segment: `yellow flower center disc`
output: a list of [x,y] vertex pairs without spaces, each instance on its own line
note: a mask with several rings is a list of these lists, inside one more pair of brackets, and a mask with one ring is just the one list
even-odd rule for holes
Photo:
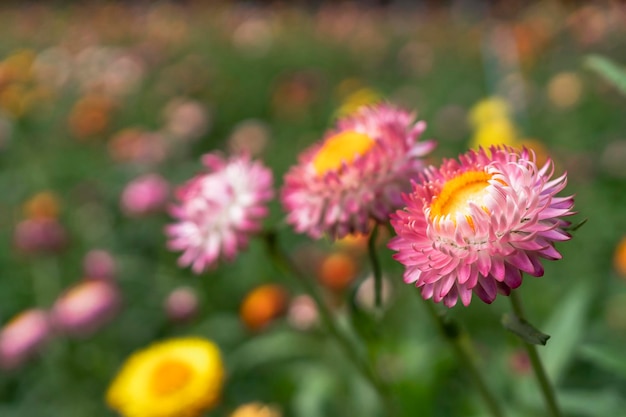
[[366,153],[375,143],[373,139],[366,135],[355,131],[344,131],[333,136],[327,139],[322,147],[318,152],[313,161],[314,167],[318,175],[322,175],[331,170],[335,170],[341,167],[342,163],[351,163],[358,157]]
[[167,395],[175,392],[182,388],[192,378],[192,371],[188,365],[182,361],[174,359],[167,359],[159,364],[153,372],[151,383],[151,388],[154,394],[159,395]]
[[473,221],[469,213],[469,202],[474,202],[479,206],[484,207],[483,200],[487,194],[486,190],[491,175],[482,171],[468,171],[446,182],[440,193],[435,199],[431,206],[430,216],[431,220],[440,216],[453,215],[453,219],[457,213],[464,213],[470,225],[473,229]]

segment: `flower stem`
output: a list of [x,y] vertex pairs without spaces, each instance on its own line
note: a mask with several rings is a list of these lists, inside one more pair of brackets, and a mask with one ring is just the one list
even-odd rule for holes
[[444,319],[437,311],[434,305],[428,300],[422,299],[428,311],[436,323],[441,333],[450,344],[461,363],[465,365],[474,384],[478,390],[491,414],[494,417],[505,417],[496,399],[487,386],[474,360],[474,356],[466,340],[464,341],[460,329],[456,323]]
[[302,274],[285,252],[280,249],[277,240],[277,235],[273,232],[268,232],[263,235],[271,258],[279,269],[287,275],[295,276],[304,289],[316,304],[322,321],[327,330],[343,351],[345,355],[353,364],[363,377],[369,381],[372,386],[379,395],[382,401],[386,414],[390,416],[396,416],[396,406],[392,398],[389,387],[385,384],[374,371],[370,364],[360,356],[349,338],[341,331],[336,323],[330,310],[315,287],[308,278]]
[[375,225],[371,233],[370,237],[368,241],[368,251],[373,273],[375,287],[374,285],[375,304],[376,308],[380,309],[382,305],[382,273],[380,263],[377,256],[376,247],[376,241],[378,233],[378,225]]
[[[547,375],[540,359],[535,345],[522,341],[528,355],[535,374],[537,378],[547,406],[552,417],[561,417],[561,413],[556,400],[556,396],[553,388],[548,379]],[[525,315],[520,296],[519,296],[517,291],[513,290],[509,297],[511,301],[512,307],[515,314],[519,319],[525,320]]]

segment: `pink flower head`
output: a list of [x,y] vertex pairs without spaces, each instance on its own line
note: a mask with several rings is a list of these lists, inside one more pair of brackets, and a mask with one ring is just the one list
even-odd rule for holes
[[310,147],[301,154],[298,164],[287,172],[281,195],[283,205],[288,214],[287,221],[300,233],[305,233],[314,238],[319,238],[326,233],[333,238],[341,238],[352,233],[366,234],[371,230],[370,218],[384,223],[392,211],[402,206],[402,193],[410,190],[410,178],[418,175],[423,166],[420,158],[430,152],[436,146],[434,141],[417,142],[426,126],[424,122],[414,122],[414,115],[386,104],[360,107],[356,113],[338,121],[337,128],[327,134],[324,140]]
[[175,289],[168,295],[164,303],[164,308],[168,318],[174,322],[185,322],[190,320],[195,317],[198,312],[199,306],[199,302],[197,292],[192,288],[183,286]]
[[117,267],[116,262],[112,255],[107,251],[99,249],[95,249],[88,252],[83,259],[83,268],[85,277],[89,279],[96,279],[110,281],[114,279],[116,275],[116,271]]
[[68,239],[65,228],[55,219],[41,218],[25,219],[17,224],[14,234],[14,242],[17,249],[26,254],[32,254],[53,253],[61,251],[67,245]]
[[64,333],[76,336],[89,336],[113,319],[120,307],[120,292],[114,284],[99,280],[82,281],[68,290],[56,300],[51,310],[51,318],[55,328]]
[[127,214],[133,216],[139,216],[157,212],[165,205],[169,192],[169,183],[158,174],[149,174],[137,178],[128,183],[122,193],[120,204],[123,211]]
[[248,155],[235,156],[228,160],[214,153],[203,155],[202,162],[210,171],[196,176],[179,188],[175,194],[180,203],[173,207],[170,212],[177,222],[166,227],[166,233],[170,239],[167,246],[172,250],[184,252],[178,262],[182,267],[191,266],[192,270],[198,274],[215,265],[220,257],[229,260],[234,259],[238,252],[247,246],[250,235],[260,230],[262,226],[261,220],[268,214],[267,202],[273,197],[273,173],[259,161],[251,161]]
[[562,258],[553,242],[569,240],[571,236],[563,229],[570,224],[559,217],[572,215],[573,196],[561,197],[555,196],[566,187],[567,174],[551,180],[555,168],[550,160],[540,169],[536,166],[534,154],[525,149],[521,151],[503,145],[485,150],[469,151],[457,160],[446,160],[439,169],[432,167],[427,168],[422,176],[422,182],[413,184],[413,192],[404,196],[406,208],[391,215],[391,223],[398,235],[389,242],[389,247],[397,252],[393,258],[405,265],[404,280],[421,288],[422,297],[453,307],[459,297],[465,306],[469,305],[473,292],[486,303],[493,303],[498,291],[506,295],[522,284],[522,272],[541,277],[544,271],[539,258],[554,260]]
[[47,313],[39,309],[30,309],[19,314],[14,318],[0,330],[0,368],[7,369],[14,369],[18,367],[39,350],[49,338],[51,334],[51,330]]

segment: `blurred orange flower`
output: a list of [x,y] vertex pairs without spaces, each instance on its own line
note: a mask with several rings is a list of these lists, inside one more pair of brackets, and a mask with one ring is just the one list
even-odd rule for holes
[[614,266],[619,275],[626,278],[626,236],[624,236],[618,244],[614,253]]
[[257,402],[253,402],[255,403],[250,403],[239,406],[229,417],[281,417],[282,413],[276,408],[268,405]]
[[275,284],[268,284],[257,287],[247,294],[242,303],[240,309],[240,315],[241,319],[247,328],[254,331],[260,330],[267,326],[271,321],[284,313],[287,307],[288,295],[284,288]]
[[68,121],[70,130],[73,135],[79,139],[86,139],[104,133],[110,124],[112,111],[114,108],[114,104],[112,100],[104,96],[98,95],[86,95],[76,102],[70,113]]
[[357,265],[354,259],[346,253],[340,252],[335,252],[327,256],[321,263],[318,274],[318,279],[320,283],[327,288],[334,291],[341,291],[347,288],[355,279],[358,271]]
[[26,218],[35,219],[53,219],[58,217],[60,208],[59,199],[56,194],[50,191],[43,191],[36,194],[24,203],[23,210]]

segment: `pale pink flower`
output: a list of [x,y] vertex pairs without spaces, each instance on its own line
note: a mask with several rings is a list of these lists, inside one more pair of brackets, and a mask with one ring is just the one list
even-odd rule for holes
[[[355,299],[356,304],[363,309],[374,313],[378,308],[375,302],[376,298],[375,285],[375,278],[373,274],[369,274],[359,285],[355,294]],[[382,307],[389,306],[393,295],[393,288],[388,278],[384,274],[382,277],[381,295]]]
[[167,297],[164,303],[164,309],[169,319],[175,322],[184,322],[190,320],[197,314],[199,302],[197,293],[192,287],[180,287],[173,290]]
[[251,161],[248,155],[236,156],[226,159],[215,153],[203,155],[202,161],[209,171],[198,175],[179,188],[175,194],[180,203],[169,211],[178,222],[166,227],[166,233],[169,238],[168,247],[172,250],[184,252],[178,262],[183,267],[190,266],[195,273],[200,273],[216,264],[219,259],[233,260],[238,253],[247,246],[250,235],[257,232],[262,228],[262,220],[268,213],[267,203],[273,196],[272,184],[273,180],[272,172],[259,161]]
[[426,169],[419,183],[413,184],[413,191],[404,197],[406,207],[391,216],[391,223],[397,234],[389,243],[389,248],[398,251],[393,258],[405,265],[404,280],[421,288],[422,296],[450,307],[455,305],[459,297],[465,306],[469,305],[473,292],[486,303],[493,303],[498,291],[506,295],[522,284],[522,272],[541,277],[544,272],[540,259],[560,260],[561,256],[554,246],[554,242],[567,240],[571,237],[564,229],[570,224],[560,218],[572,214],[573,196],[559,197],[555,196],[566,187],[567,178],[565,174],[553,180],[554,167],[550,160],[540,169],[536,166],[534,154],[525,149],[521,151],[504,146],[467,152],[457,160],[445,160],[439,169],[432,167]]
[[112,280],[115,278],[117,266],[114,258],[110,253],[104,250],[95,249],[88,252],[83,259],[83,268],[85,277],[91,279]]
[[133,216],[138,216],[145,215],[157,212],[163,208],[169,195],[169,183],[158,174],[148,174],[137,178],[128,183],[122,192],[120,204],[123,211],[127,214]]
[[352,233],[367,234],[371,229],[371,219],[386,223],[390,212],[402,206],[402,193],[411,190],[410,179],[418,174],[423,167],[421,158],[434,148],[435,141],[417,142],[426,126],[424,122],[414,122],[414,115],[386,104],[361,107],[356,113],[338,121],[337,128],[327,134],[324,140],[310,147],[301,154],[298,164],[287,172],[280,198],[287,213],[287,222],[293,225],[297,232],[305,233],[314,238],[321,238],[325,233],[334,238],[341,238]]
[[292,299],[288,308],[287,319],[291,326],[299,330],[303,330],[303,331],[311,329],[318,321],[318,317],[319,315],[316,303],[309,295],[299,295]]
[[75,285],[68,290],[56,300],[50,312],[53,325],[60,332],[75,336],[89,336],[113,319],[119,310],[121,298],[118,288],[112,283],[99,280],[88,280]]
[[47,313],[39,309],[30,309],[20,313],[7,323],[0,331],[0,367],[3,369],[13,369],[18,367],[37,352],[45,343],[49,338],[51,334],[51,329]]
[[194,141],[206,134],[209,129],[210,122],[208,109],[201,102],[183,98],[177,98],[170,101],[166,106],[164,110],[165,123],[164,130],[173,137],[182,141]]

